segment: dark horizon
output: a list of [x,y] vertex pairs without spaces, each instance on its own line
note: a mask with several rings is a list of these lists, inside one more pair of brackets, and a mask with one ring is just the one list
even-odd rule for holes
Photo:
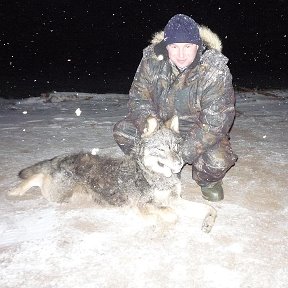
[[153,33],[162,30],[169,19],[177,13],[184,13],[195,19],[199,24],[207,26],[219,36],[223,44],[223,54],[229,58],[229,67],[232,73],[234,86],[258,89],[273,88],[288,88],[287,47],[287,15],[288,9],[285,1],[243,1],[223,3],[219,1],[177,1],[177,4],[163,1],[67,1],[35,1],[17,1],[13,3],[6,1],[0,5],[0,13],[3,28],[0,41],[0,82],[0,97],[9,98],[23,98],[31,96],[40,96],[41,92],[56,91],[71,91],[97,93],[128,93],[134,75],[141,58],[143,49],[148,45]]

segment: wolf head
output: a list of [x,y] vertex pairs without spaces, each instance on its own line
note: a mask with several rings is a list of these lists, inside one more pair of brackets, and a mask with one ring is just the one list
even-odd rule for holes
[[175,116],[160,126],[156,118],[150,117],[147,119],[146,126],[142,135],[139,145],[138,162],[141,162],[141,165],[145,167],[145,170],[159,174],[160,174],[166,177],[171,177],[171,175],[180,172],[184,163],[181,155],[180,146],[182,139],[179,133],[179,123],[178,118],[179,117]]

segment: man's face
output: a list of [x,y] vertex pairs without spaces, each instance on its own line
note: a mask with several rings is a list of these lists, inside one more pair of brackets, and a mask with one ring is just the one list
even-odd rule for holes
[[178,68],[185,68],[189,66],[194,60],[196,56],[198,48],[198,45],[190,43],[175,43],[167,45],[167,47],[169,58]]

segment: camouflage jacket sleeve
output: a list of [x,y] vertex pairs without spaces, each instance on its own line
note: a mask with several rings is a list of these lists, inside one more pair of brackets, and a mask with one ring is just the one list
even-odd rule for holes
[[199,81],[199,88],[201,96],[199,100],[201,109],[199,117],[199,122],[191,127],[190,132],[184,142],[184,148],[190,161],[188,162],[194,162],[191,160],[200,155],[223,138],[228,135],[230,129],[233,123],[235,114],[235,103],[234,90],[232,84],[232,76],[226,64],[228,59],[221,54],[212,50],[213,51],[205,52],[203,62],[210,68],[205,71],[205,75],[202,80]]
[[156,108],[155,108],[153,92],[153,80],[154,74],[151,67],[153,67],[152,63],[149,63],[154,60],[149,56],[151,51],[152,47],[150,46],[144,50],[143,57],[139,65],[133,80],[129,94],[129,99],[128,106],[129,112],[128,116],[132,121],[138,130],[138,131],[143,132],[145,122],[147,117],[151,115],[157,117]]

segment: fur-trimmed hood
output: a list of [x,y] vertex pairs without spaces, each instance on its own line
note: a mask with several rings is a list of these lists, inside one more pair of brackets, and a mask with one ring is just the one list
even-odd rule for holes
[[[203,46],[207,48],[208,49],[214,49],[220,52],[222,52],[222,43],[218,35],[211,31],[208,27],[204,26],[200,25],[202,26],[199,26],[199,30],[200,36],[203,42]],[[156,32],[153,36],[150,42],[155,45],[159,44],[164,38],[164,31],[159,31],[161,32]]]

